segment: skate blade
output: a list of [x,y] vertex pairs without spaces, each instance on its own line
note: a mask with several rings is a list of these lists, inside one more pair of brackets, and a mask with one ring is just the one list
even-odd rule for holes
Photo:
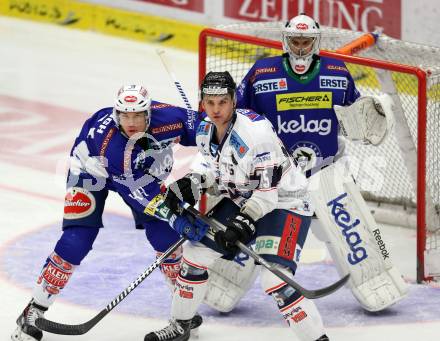
[[27,334],[22,332],[21,328],[17,326],[14,332],[12,333],[11,338],[12,341],[38,341],[35,338]]

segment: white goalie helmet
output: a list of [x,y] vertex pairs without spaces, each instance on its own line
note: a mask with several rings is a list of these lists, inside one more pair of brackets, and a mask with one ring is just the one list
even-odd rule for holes
[[291,66],[294,72],[298,74],[303,74],[308,71],[313,60],[313,55],[318,54],[321,35],[319,24],[312,18],[304,14],[301,14],[288,21],[282,31],[282,42],[284,51],[288,53]]
[[143,86],[139,85],[125,85],[120,88],[117,94],[114,106],[113,114],[113,118],[118,126],[119,127],[120,122],[119,117],[119,113],[122,112],[126,113],[131,112],[145,112],[146,126],[148,128],[150,123],[151,109],[151,104],[152,100],[147,90]]

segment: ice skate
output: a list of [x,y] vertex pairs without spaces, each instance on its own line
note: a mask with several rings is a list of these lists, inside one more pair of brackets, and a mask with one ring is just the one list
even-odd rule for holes
[[149,333],[145,336],[144,341],[185,341],[189,340],[192,320],[177,320],[171,319],[169,325],[164,328],[154,332]]
[[35,320],[40,317],[44,317],[44,312],[48,309],[35,303],[31,300],[17,320],[17,328],[11,336],[12,341],[40,341],[43,335],[42,331],[35,326]]

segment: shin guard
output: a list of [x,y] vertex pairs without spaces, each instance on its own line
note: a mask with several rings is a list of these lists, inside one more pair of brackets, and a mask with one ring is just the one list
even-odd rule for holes
[[[324,329],[322,320],[320,314],[312,300],[310,300],[302,296],[295,290],[266,269],[262,269],[261,274],[262,285],[266,293],[272,296],[277,304],[279,311],[299,340],[304,341],[314,341],[319,339],[324,333]],[[293,277],[292,272],[288,273],[288,269],[278,265],[279,269],[289,275],[289,277]]]
[[191,320],[196,313],[198,308],[203,301],[208,287],[208,276],[207,267],[201,266],[190,262],[184,258],[183,259],[182,266],[178,277],[177,278],[174,291],[171,313],[173,318],[179,320]]
[[[175,252],[160,265],[160,269],[165,278],[167,285],[173,290],[176,280],[176,279],[179,274],[181,266],[182,251],[182,247],[179,247]],[[157,252],[157,257],[159,257],[163,254],[161,252]]]
[[33,297],[36,303],[44,307],[48,307],[52,304],[56,297],[65,286],[69,280],[76,266],[66,261],[54,252],[47,258],[45,265],[43,267],[33,291]]

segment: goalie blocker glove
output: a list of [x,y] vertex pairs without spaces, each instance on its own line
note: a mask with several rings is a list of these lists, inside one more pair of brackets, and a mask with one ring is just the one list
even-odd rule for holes
[[179,206],[182,201],[189,203],[192,206],[194,206],[204,192],[202,184],[206,181],[204,176],[196,173],[187,173],[184,177],[169,185],[166,192],[165,197],[165,203],[174,213],[178,213],[181,211]]
[[218,231],[215,235],[215,240],[218,246],[224,250],[230,253],[235,253],[239,250],[235,244],[238,240],[244,244],[249,243],[252,239],[255,232],[255,223],[253,219],[245,213],[239,213],[228,222],[226,231]]

